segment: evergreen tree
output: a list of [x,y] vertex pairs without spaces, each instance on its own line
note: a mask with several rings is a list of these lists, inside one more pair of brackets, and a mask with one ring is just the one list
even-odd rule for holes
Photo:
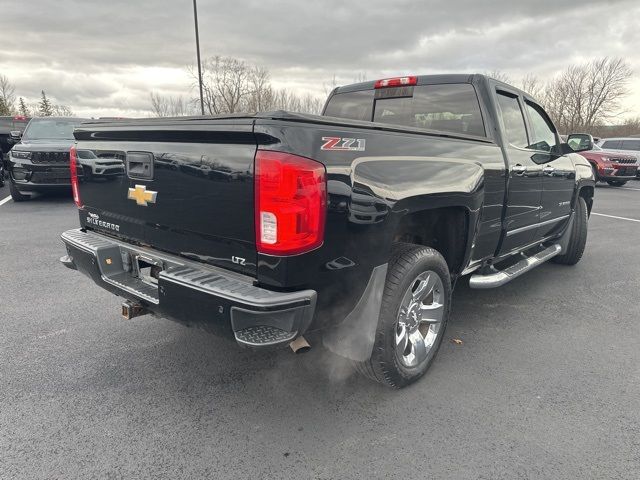
[[29,115],[29,110],[23,98],[21,96],[18,103],[19,105],[19,114],[23,116],[28,117]]
[[4,99],[5,98],[0,97],[0,116],[6,116],[11,115],[11,111],[9,107],[6,103]]
[[41,91],[42,96],[41,100],[38,105],[38,112],[40,116],[53,116],[53,109],[52,105],[50,101],[46,96],[45,90]]

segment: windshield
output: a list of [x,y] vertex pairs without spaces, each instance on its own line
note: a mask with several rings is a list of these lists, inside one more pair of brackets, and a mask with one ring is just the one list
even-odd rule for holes
[[23,140],[54,139],[67,140],[73,140],[73,129],[82,121],[78,119],[34,119],[28,125],[23,135]]

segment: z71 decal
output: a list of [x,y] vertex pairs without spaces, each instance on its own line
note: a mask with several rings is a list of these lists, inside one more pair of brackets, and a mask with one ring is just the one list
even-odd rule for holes
[[320,150],[341,151],[365,151],[365,139],[348,138],[336,137],[322,137],[323,144]]

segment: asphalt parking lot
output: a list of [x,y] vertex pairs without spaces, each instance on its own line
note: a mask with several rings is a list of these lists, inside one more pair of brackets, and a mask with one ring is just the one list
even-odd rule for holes
[[[619,189],[598,185],[585,258],[573,268],[548,263],[498,290],[472,291],[461,281],[454,296],[452,316],[440,354],[429,373],[419,383],[400,391],[387,390],[353,374],[347,366],[318,347],[299,357],[287,351],[256,353],[238,349],[234,344],[158,318],[144,317],[127,322],[119,319],[120,300],[58,264],[63,249],[58,234],[77,225],[77,212],[69,197],[44,197],[25,203],[5,202],[0,210],[0,478],[414,478],[514,479],[553,478],[640,478],[640,329],[638,303],[640,296],[640,181]],[[9,195],[7,186],[0,189],[0,202]]]

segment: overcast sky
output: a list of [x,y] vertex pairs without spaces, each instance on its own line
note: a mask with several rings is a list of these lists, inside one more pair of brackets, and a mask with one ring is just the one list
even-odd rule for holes
[[[640,115],[640,1],[544,0],[447,1],[411,0],[302,0],[292,1],[198,0],[202,56],[224,55],[238,57],[269,68],[274,85],[324,96],[324,87],[335,74],[338,84],[351,83],[363,73],[367,79],[414,73],[505,71],[514,81],[530,71],[545,80],[569,64],[605,56],[625,57],[634,70],[627,109],[629,117]],[[17,95],[36,103],[42,89],[57,103],[70,106],[76,114],[87,116],[149,115],[149,91],[192,98],[197,95],[185,66],[195,63],[192,0],[4,0],[0,20],[0,73],[8,76],[15,86]]]

